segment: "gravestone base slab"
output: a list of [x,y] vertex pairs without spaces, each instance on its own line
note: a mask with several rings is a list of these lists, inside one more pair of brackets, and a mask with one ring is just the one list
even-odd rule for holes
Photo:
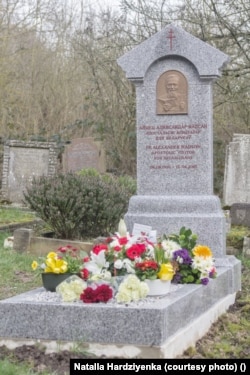
[[0,340],[33,340],[41,342],[68,342],[84,344],[88,351],[98,356],[104,355],[111,358],[119,356],[124,358],[174,358],[191,346],[207,332],[214,321],[230,307],[235,301],[236,292],[240,289],[241,263],[233,256],[227,256],[229,267],[218,267],[218,275],[216,279],[211,280],[207,286],[191,284],[187,285],[172,285],[170,293],[163,297],[146,298],[145,300],[124,305],[115,303],[85,304],[81,302],[69,303],[44,300],[40,297],[44,290],[40,288],[0,301]]
[[132,233],[132,228],[135,223],[147,225],[151,226],[153,230],[157,230],[158,237],[164,234],[179,233],[180,228],[184,226],[191,229],[193,233],[198,235],[199,243],[210,247],[215,257],[223,257],[226,253],[226,243],[224,233],[225,233],[226,219],[220,204],[219,198],[213,195],[199,196],[153,196],[149,195],[143,196],[137,195],[130,198],[128,210],[124,218],[129,232]]

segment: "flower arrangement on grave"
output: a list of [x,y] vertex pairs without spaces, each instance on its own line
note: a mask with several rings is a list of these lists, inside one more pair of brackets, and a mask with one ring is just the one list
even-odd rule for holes
[[48,253],[45,257],[39,257],[38,261],[34,260],[31,265],[32,269],[38,273],[47,273],[62,274],[64,273],[79,274],[83,264],[83,258],[79,249],[70,245],[59,247],[56,251],[52,251]]
[[94,245],[89,257],[85,259],[84,266],[81,272],[82,277],[86,280],[91,280],[95,281],[100,280],[110,280],[114,277],[119,276],[124,276],[134,274],[141,281],[148,279],[155,280],[153,279],[172,280],[174,273],[173,264],[165,257],[165,253],[159,244],[155,244],[149,240],[148,236],[143,232],[139,236],[131,235],[126,231],[124,222],[122,219],[119,224],[118,231],[112,236],[108,237],[98,244]]
[[164,249],[166,256],[171,262],[174,268],[175,272],[173,279],[173,283],[179,283],[183,284],[187,283],[191,283],[207,285],[210,278],[216,278],[216,268],[214,262],[213,254],[211,250],[207,245],[197,244],[197,235],[192,233],[191,229],[187,229],[183,226],[178,234],[163,235],[160,242],[162,249]]
[[129,234],[126,227],[124,220],[121,220],[116,233],[95,244],[89,254],[83,258],[77,249],[69,245],[60,248],[55,252],[50,252],[40,265],[35,261],[31,264],[34,270],[39,269],[43,272],[59,274],[69,272],[78,274],[77,278],[64,280],[55,290],[61,294],[63,301],[71,301],[80,300],[87,303],[107,302],[112,299],[119,303],[126,303],[145,298],[149,293],[149,284],[154,280],[179,284],[187,284],[191,283],[207,285],[210,279],[216,277],[216,271],[212,251],[208,246],[197,243],[197,236],[183,226],[177,234],[164,235],[158,238],[154,235],[141,231],[137,233]]
[[120,230],[100,243],[94,245],[89,257],[85,259],[84,266],[81,272],[82,277],[86,280],[110,280],[115,276],[123,276],[133,274],[137,276],[140,281],[159,279],[164,280],[170,280],[174,283],[193,283],[206,285],[210,278],[216,278],[216,269],[214,263],[213,254],[210,248],[205,245],[197,244],[197,235],[192,233],[191,229],[181,228],[178,234],[163,235],[153,243],[145,233],[136,236],[128,234],[124,221],[121,220],[119,226]]

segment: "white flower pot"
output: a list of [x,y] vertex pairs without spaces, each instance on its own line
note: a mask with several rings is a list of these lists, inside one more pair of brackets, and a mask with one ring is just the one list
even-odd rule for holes
[[145,281],[147,284],[149,288],[149,291],[148,296],[160,296],[168,294],[170,292],[171,282],[172,281],[165,281],[160,279],[152,280],[146,279]]

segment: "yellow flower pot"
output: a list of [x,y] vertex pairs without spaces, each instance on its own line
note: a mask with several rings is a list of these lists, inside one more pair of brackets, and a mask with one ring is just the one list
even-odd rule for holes
[[145,281],[147,284],[149,288],[149,291],[148,296],[162,296],[168,294],[170,291],[171,284],[171,280],[164,280],[158,279],[152,280],[146,279]]

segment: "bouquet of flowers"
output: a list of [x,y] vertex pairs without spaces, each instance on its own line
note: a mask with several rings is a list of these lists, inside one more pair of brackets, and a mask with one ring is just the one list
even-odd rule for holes
[[205,245],[197,244],[197,235],[193,234],[191,230],[183,227],[180,230],[179,234],[162,235],[160,243],[166,254],[166,256],[171,262],[174,268],[174,272],[173,283],[193,283],[207,285],[210,278],[216,278],[216,269],[214,263],[213,254],[210,248]]
[[121,220],[117,232],[112,236],[105,239],[101,243],[94,245],[89,257],[84,259],[84,266],[81,272],[82,277],[87,280],[109,280],[115,276],[123,276],[133,274],[137,276],[142,282],[146,279],[156,279],[171,280],[174,275],[174,271],[173,266],[169,259],[165,256],[165,251],[161,248],[160,244],[153,244],[143,232],[139,236],[131,235],[126,231],[124,230],[125,224],[123,220]]
[[142,281],[148,279],[152,280],[156,279],[171,280],[175,283],[193,283],[206,285],[210,278],[216,278],[216,271],[212,252],[210,248],[205,245],[197,244],[197,235],[192,233],[191,229],[181,228],[178,234],[163,235],[154,242],[150,241],[148,236],[144,233],[137,235],[130,235],[126,230],[125,222],[122,219],[119,224],[118,231],[112,236],[105,239],[100,243],[94,245],[89,257],[84,259],[84,265],[81,272],[82,276],[85,280],[109,280],[114,276],[134,274]]
[[[132,234],[128,233],[124,220],[121,220],[116,233],[93,245],[91,252],[83,258],[79,251],[70,245],[60,248],[55,252],[50,252],[40,265],[35,261],[31,264],[33,269],[38,268],[44,272],[63,273],[68,272],[77,273],[79,277],[64,281],[57,289],[64,301],[71,301],[80,300],[87,303],[107,302],[111,299],[115,299],[118,303],[126,303],[147,297],[149,291],[148,280],[163,280],[179,284],[191,283],[207,285],[210,279],[216,277],[216,271],[212,251],[208,246],[197,243],[197,236],[183,226],[177,234],[164,235],[158,238],[154,235],[142,231]],[[123,277],[122,282],[117,284],[118,277]]]

